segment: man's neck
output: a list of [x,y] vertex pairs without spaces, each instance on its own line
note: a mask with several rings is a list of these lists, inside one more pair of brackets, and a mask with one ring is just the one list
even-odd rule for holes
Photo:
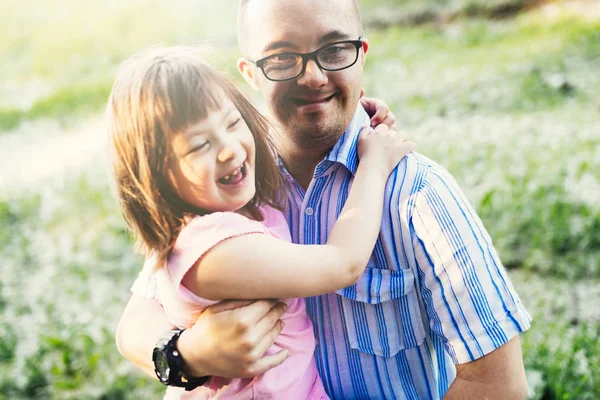
[[292,148],[294,149],[284,148],[281,152],[280,156],[289,174],[294,178],[296,182],[306,190],[310,184],[317,166],[325,157],[329,151],[329,149],[322,151],[309,151],[302,149]]

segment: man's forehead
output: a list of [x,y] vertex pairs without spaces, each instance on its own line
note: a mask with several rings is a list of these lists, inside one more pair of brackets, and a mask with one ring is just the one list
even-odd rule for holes
[[245,47],[252,52],[262,53],[279,47],[298,48],[304,46],[314,46],[331,40],[356,38],[360,31],[360,19],[353,5],[353,0],[330,0],[326,1],[318,0],[248,0],[241,17],[245,20],[237,26],[245,32],[240,32],[240,40],[246,43]]

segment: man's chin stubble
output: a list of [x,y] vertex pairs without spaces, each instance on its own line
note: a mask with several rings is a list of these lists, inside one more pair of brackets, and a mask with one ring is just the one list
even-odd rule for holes
[[328,150],[334,146],[345,131],[345,129],[342,124],[336,124],[335,126],[325,127],[312,126],[308,127],[291,127],[294,131],[290,133],[293,143],[299,148],[313,151],[316,150]]

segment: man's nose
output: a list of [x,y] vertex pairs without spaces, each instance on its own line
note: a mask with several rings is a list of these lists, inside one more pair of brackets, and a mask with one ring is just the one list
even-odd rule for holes
[[304,73],[299,77],[298,82],[299,85],[306,86],[312,89],[317,89],[327,84],[328,80],[326,73],[323,71],[321,69],[314,60],[308,60]]

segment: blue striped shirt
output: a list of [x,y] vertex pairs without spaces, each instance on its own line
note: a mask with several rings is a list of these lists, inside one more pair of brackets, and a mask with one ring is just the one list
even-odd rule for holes
[[[529,327],[531,319],[515,291],[482,223],[450,174],[436,163],[417,153],[410,153],[393,172],[386,186],[382,226],[379,237],[365,272],[356,284],[333,293],[307,299],[307,310],[315,325],[317,366],[328,393],[333,399],[441,399],[455,377],[455,364],[474,360],[492,351]],[[285,212],[294,242],[302,244],[324,244],[347,198],[358,163],[356,144],[360,128],[369,120],[365,112],[360,106],[349,127],[326,157],[316,168],[313,179],[306,191],[285,171],[290,201]]]

